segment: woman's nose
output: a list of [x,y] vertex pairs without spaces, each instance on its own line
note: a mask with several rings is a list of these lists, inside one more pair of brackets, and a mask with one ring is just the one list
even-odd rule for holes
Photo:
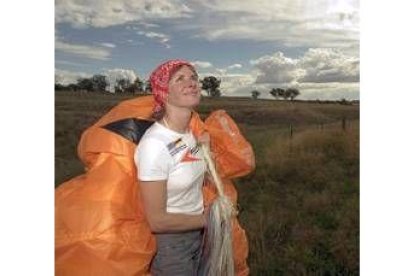
[[186,80],[185,84],[189,86],[193,87],[197,86],[198,82],[192,78],[190,78]]

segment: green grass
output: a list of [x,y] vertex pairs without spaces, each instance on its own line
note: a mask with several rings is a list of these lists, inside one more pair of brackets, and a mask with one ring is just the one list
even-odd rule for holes
[[[225,109],[237,122],[242,132],[251,143],[255,151],[257,168],[253,174],[234,180],[239,193],[240,214],[239,218],[248,235],[250,251],[249,260],[252,275],[359,275],[359,106],[354,105],[324,104],[301,102],[289,102],[270,100],[255,100],[244,98],[222,98],[216,99],[204,98],[198,110],[203,119],[212,111],[218,109]],[[133,97],[132,95],[107,95],[86,93],[56,92],[55,186],[83,172],[83,167],[76,156],[76,148],[80,135],[85,128],[90,125],[121,100]],[[346,117],[346,127],[344,131],[341,121]],[[291,136],[290,125],[294,130]]]

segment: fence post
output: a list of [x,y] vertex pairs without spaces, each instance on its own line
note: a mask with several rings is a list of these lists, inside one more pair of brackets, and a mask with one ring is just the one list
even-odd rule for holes
[[342,130],[345,131],[346,131],[346,119],[344,116],[342,119]]
[[290,139],[292,139],[293,135],[293,127],[291,123],[290,125]]

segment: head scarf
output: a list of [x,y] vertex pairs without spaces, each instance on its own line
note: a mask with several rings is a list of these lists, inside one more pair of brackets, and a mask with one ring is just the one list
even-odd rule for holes
[[186,65],[194,69],[193,65],[187,61],[178,59],[172,59],[174,60],[169,60],[165,62],[160,65],[151,73],[150,77],[150,81],[152,90],[152,94],[154,95],[155,102],[155,106],[153,111],[156,112],[160,111],[164,106],[165,100],[168,94],[168,84],[172,74],[178,66]]

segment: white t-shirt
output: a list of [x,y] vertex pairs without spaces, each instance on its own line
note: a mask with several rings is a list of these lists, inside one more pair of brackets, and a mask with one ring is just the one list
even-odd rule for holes
[[138,170],[138,179],[142,181],[148,181],[167,180],[167,212],[172,213],[199,214],[203,213],[203,204],[202,187],[206,165],[203,159],[201,149],[197,144],[194,135],[190,132],[182,134],[169,129],[156,121],[145,133],[141,139],[135,151],[134,159]]

